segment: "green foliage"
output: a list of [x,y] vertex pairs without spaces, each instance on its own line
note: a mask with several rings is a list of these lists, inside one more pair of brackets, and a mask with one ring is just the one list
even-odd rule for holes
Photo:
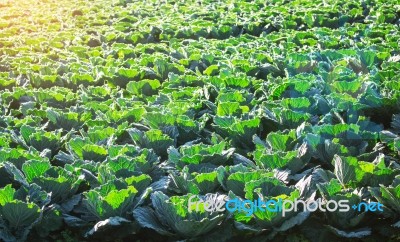
[[[400,129],[400,104],[399,5],[397,0],[340,1],[328,0],[273,0],[186,1],[80,0],[62,2],[25,0],[0,2],[0,29],[0,241],[126,241],[229,241],[252,240],[289,241],[395,241],[399,239]],[[195,201],[229,199],[240,201],[277,199],[319,201],[323,207],[330,200],[348,199],[352,204],[363,202],[381,202],[384,211],[292,211],[284,216],[280,213],[256,211],[250,215],[243,211],[208,212],[205,205],[199,205],[199,211],[190,212],[189,201],[192,195]]]

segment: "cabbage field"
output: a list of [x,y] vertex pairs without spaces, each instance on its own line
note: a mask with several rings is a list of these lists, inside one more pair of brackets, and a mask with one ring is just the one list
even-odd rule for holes
[[45,242],[100,241],[247,241],[322,242],[339,241],[400,241],[400,2],[396,0],[162,0],[15,0],[0,0],[0,242],[35,241]]

